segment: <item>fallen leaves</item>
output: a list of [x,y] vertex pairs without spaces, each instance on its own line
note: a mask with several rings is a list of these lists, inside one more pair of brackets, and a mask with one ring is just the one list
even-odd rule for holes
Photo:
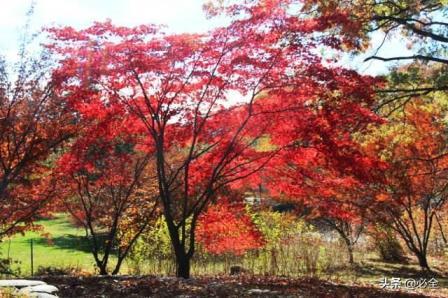
[[243,275],[239,276],[216,276],[212,277],[206,276],[189,279],[170,277],[142,276],[111,276],[81,277],[59,276],[42,278],[47,282],[54,284],[59,288],[61,297],[185,297],[307,297],[427,297],[423,295],[382,290],[374,287],[336,284],[313,278],[291,278],[271,276],[254,276]]

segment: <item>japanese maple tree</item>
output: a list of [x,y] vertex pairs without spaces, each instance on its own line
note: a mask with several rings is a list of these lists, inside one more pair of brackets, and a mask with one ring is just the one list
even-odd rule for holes
[[[153,146],[159,196],[176,258],[178,276],[188,278],[190,274],[190,261],[194,253],[196,229],[200,216],[212,201],[219,201],[218,191],[253,175],[269,163],[283,148],[306,148],[311,140],[317,140],[331,131],[334,124],[355,129],[360,119],[373,117],[364,106],[369,102],[372,79],[362,77],[351,71],[325,66],[316,52],[317,47],[340,48],[344,42],[333,36],[324,36],[318,33],[331,25],[329,19],[298,19],[289,15],[294,8],[277,1],[256,1],[254,5],[233,6],[233,20],[230,25],[201,35],[195,34],[167,35],[155,26],[140,26],[132,28],[116,27],[109,22],[96,24],[84,30],[69,28],[49,29],[53,42],[47,47],[61,56],[60,65],[53,75],[60,91],[65,93],[67,102],[72,105],[83,105],[96,98],[102,102],[117,104],[137,119],[136,124],[144,127],[148,146]],[[335,152],[348,146],[335,135],[331,150],[324,151],[330,161],[334,159],[342,166],[356,159],[344,160]],[[268,135],[279,133],[272,150],[257,150],[257,143]],[[314,159],[309,155],[302,155],[303,160]],[[352,119],[340,113],[347,110]]]
[[55,93],[54,86],[48,75],[51,63],[46,54],[30,58],[25,52],[23,44],[18,67],[10,67],[5,60],[0,59],[0,203],[0,237],[25,229],[34,220],[36,215],[45,211],[43,207],[57,194],[54,186],[54,177],[51,172],[57,152],[76,132],[76,124],[72,113],[63,100]]
[[[82,124],[77,137],[66,151],[57,161],[58,167],[54,170],[58,175],[59,201],[62,206],[62,210],[70,213],[78,223],[85,229],[91,245],[92,253],[100,274],[104,275],[118,273],[124,260],[137,239],[150,225],[157,215],[157,194],[155,172],[151,166],[153,151],[145,143],[142,134],[142,127],[136,124],[132,116],[126,113],[122,106],[109,102],[102,102],[91,93],[90,101],[74,107]],[[117,259],[114,265],[110,260],[113,253]]]
[[357,139],[357,135],[368,133],[372,127],[379,126],[384,120],[373,112],[376,97],[372,88],[382,82],[370,77],[363,77],[352,71],[336,68],[326,73],[332,76],[330,83],[322,88],[319,95],[320,101],[310,105],[308,110],[297,115],[292,110],[275,115],[276,119],[270,129],[269,140],[271,146],[283,148],[263,171],[259,172],[259,181],[263,182],[272,197],[295,204],[300,211],[305,207],[308,211],[308,218],[318,219],[337,232],[347,247],[349,263],[353,263],[353,248],[366,224],[366,211],[370,201],[372,188],[382,181],[382,171],[387,168],[387,163],[381,160],[377,156],[366,154]]
[[446,142],[446,125],[443,120],[447,111],[440,105],[436,103],[428,103],[422,100],[408,104],[403,112],[393,114],[389,123],[383,125],[376,130],[373,135],[366,136],[365,146],[367,153],[379,155],[391,165],[384,173],[386,179],[384,188],[376,193],[375,200],[371,207],[375,209],[376,220],[387,224],[397,232],[406,244],[409,249],[417,258],[422,269],[426,270],[430,269],[427,258],[428,244],[437,218],[437,213],[442,212],[447,200],[447,183],[446,178],[448,157]]
[[[400,65],[413,64],[406,70],[397,71],[397,76],[408,83],[406,86],[391,85],[378,91],[382,94],[378,105],[390,104],[394,102],[398,104],[432,93],[441,91],[445,93],[448,89],[446,74],[448,66],[448,61],[446,53],[446,44],[448,40],[448,24],[445,19],[448,8],[446,1],[441,0],[419,1],[412,0],[406,1],[390,1],[362,0],[358,1],[334,0],[326,1],[306,0],[302,8],[303,13],[324,16],[333,16],[336,12],[344,18],[333,22],[333,32],[337,31],[356,46],[347,50],[361,51],[369,55],[364,61],[379,63],[386,63],[395,72],[394,65]],[[390,38],[400,38],[407,48],[407,52],[390,54],[382,50]],[[372,42],[377,38],[381,38],[382,42],[378,43]],[[376,46],[373,50],[369,51],[369,46]]]

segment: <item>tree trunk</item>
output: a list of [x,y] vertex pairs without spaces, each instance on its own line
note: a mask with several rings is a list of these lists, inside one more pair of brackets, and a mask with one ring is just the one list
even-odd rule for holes
[[347,248],[348,256],[348,261],[350,265],[353,265],[354,263],[353,249],[353,245],[350,241],[349,239],[345,239],[346,244]]
[[438,224],[439,229],[443,240],[445,245],[448,244],[447,238],[445,236],[442,225],[438,216],[436,212],[435,214],[435,217]]
[[99,266],[100,272],[99,270],[99,275],[108,275],[107,268],[106,269],[107,265],[103,266]]
[[430,271],[430,268],[427,261],[427,257],[426,254],[422,253],[418,253],[417,255],[416,253],[418,260],[419,264],[422,270],[426,271]]
[[116,264],[115,268],[112,272],[111,274],[113,275],[117,275],[119,273],[122,263],[124,259],[124,257],[119,257]]
[[186,279],[190,278],[190,260],[193,254],[186,253],[184,243],[181,241],[179,233],[177,227],[176,227],[170,214],[165,211],[165,221],[167,225],[172,247],[175,255],[176,267],[176,276],[181,277]]
[[271,255],[270,274],[272,275],[276,275],[277,273],[278,266],[277,263],[277,252],[274,248],[270,250]]
[[102,262],[99,258],[99,256],[95,253],[94,252],[94,257],[97,267],[99,270],[99,275],[109,275],[107,271],[107,262]]
[[176,254],[176,275],[177,277],[181,277],[186,279],[190,278],[190,258],[188,255],[184,254]]
[[350,263],[351,265],[354,264],[353,248],[352,244],[351,246],[350,244],[348,247],[349,265]]

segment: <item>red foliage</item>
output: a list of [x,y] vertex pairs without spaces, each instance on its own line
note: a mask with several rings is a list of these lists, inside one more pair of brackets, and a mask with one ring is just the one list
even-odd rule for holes
[[[116,249],[117,262],[111,271],[113,275],[119,272],[123,260],[139,236],[147,227],[156,214],[156,191],[151,174],[150,159],[151,152],[142,132],[142,126],[120,105],[103,101],[93,95],[88,102],[73,102],[73,106],[81,123],[77,138],[72,141],[71,145],[58,160],[55,172],[59,174],[58,184],[60,192],[59,200],[64,212],[69,212],[77,223],[84,227],[86,231],[90,236],[93,256],[101,274],[107,274],[110,267],[109,256],[111,252]],[[107,235],[107,240],[102,247],[99,243],[103,234]]]
[[[270,181],[272,191],[297,198],[322,193],[329,198],[338,187],[354,186],[359,182],[371,179],[370,168],[380,165],[359,153],[350,135],[368,124],[381,121],[370,110],[373,98],[373,88],[378,82],[372,78],[329,64],[316,54],[320,48],[341,49],[347,41],[321,32],[332,27],[334,21],[351,22],[343,13],[317,18],[297,18],[293,1],[249,1],[239,5],[231,5],[223,9],[232,16],[231,24],[202,35],[194,34],[166,35],[155,26],[143,26],[128,28],[114,26],[110,22],[96,23],[89,28],[77,31],[72,28],[49,29],[53,42],[48,47],[62,57],[54,78],[68,102],[88,117],[101,117],[103,108],[114,107],[135,119],[134,126],[144,128],[146,144],[155,151],[158,191],[177,259],[186,266],[194,251],[194,227],[201,214],[222,189],[248,183],[264,166],[277,181]],[[272,148],[260,151],[256,142],[265,137],[269,137]],[[189,271],[182,267],[180,275],[187,277]]]
[[241,255],[249,250],[259,248],[263,245],[263,239],[261,234],[256,228],[250,217],[245,211],[244,204],[240,203],[232,203],[227,200],[221,200],[219,203],[211,206],[202,214],[199,220],[196,237],[199,243],[202,244],[206,251],[210,253],[219,255],[228,253],[236,255]]
[[[52,84],[47,79],[46,73],[48,72],[46,59],[42,57],[37,60],[24,56],[20,64],[10,74],[7,67],[7,63],[0,58],[0,203],[0,236],[17,232],[23,232],[36,218],[38,214],[47,213],[51,208],[48,203],[56,194],[54,187],[55,177],[51,174],[52,162],[55,153],[75,134],[76,128],[71,111],[67,109],[62,100],[54,95]],[[17,79],[10,81],[10,76]]]

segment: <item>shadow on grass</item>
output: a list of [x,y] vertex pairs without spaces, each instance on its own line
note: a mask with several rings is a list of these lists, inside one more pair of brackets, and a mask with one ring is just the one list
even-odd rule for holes
[[67,230],[79,232],[84,234],[85,232],[83,228],[78,226],[71,222],[68,216],[59,214],[57,215],[46,217],[41,217],[35,222],[36,226],[40,226],[45,230]]
[[395,277],[405,279],[411,278],[416,279],[427,279],[436,278],[439,283],[439,287],[444,287],[448,286],[448,279],[441,269],[434,266],[432,271],[423,271],[417,266],[406,265],[402,265],[394,263],[387,263],[376,260],[370,260],[374,263],[365,263],[354,266],[352,269],[358,275],[371,278],[380,276],[387,277]]
[[[73,235],[68,234],[62,236],[46,238],[39,238],[33,240],[35,244],[44,246],[53,247],[55,246],[61,249],[83,251],[81,252],[91,253],[92,249],[92,239],[85,236]],[[99,243],[101,252],[104,248],[104,246],[106,239],[106,234],[101,234],[97,236],[97,240]]]

